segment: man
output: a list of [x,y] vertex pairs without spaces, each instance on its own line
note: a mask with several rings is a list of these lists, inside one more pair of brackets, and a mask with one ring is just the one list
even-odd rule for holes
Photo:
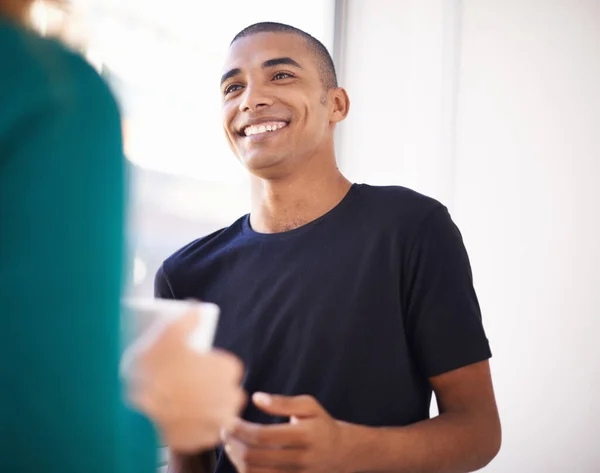
[[[236,426],[224,433],[216,472],[271,472],[295,470],[314,472],[392,471],[399,472],[469,472],[483,467],[499,452],[501,432],[488,363],[491,354],[482,323],[466,252],[459,232],[442,204],[402,187],[376,187],[350,183],[338,170],[334,153],[334,129],[349,113],[349,99],[343,88],[338,87],[333,61],[322,44],[307,34],[284,24],[260,23],[240,31],[231,44],[221,82],[224,130],[232,150],[252,176],[251,213],[227,228],[195,241],[168,258],[156,275],[156,296],[175,299],[198,298],[219,304],[223,314],[216,338],[217,345],[238,355],[246,365],[244,387],[253,397]],[[441,415],[428,419],[432,389],[436,395]]]

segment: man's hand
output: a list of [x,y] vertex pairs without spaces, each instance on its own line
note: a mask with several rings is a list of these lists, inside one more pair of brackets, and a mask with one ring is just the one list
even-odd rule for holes
[[290,417],[290,422],[286,424],[265,425],[249,423],[241,420],[233,427],[223,434],[224,447],[227,454],[240,473],[263,473],[292,470],[314,473],[325,472],[341,472],[347,449],[345,434],[345,424],[332,418],[318,402],[311,396],[288,397],[256,393],[253,397],[254,404],[269,415]]
[[259,425],[240,421],[224,436],[225,450],[240,473],[273,473],[291,470],[313,473],[345,473],[356,471],[412,473],[418,471],[446,473],[469,472],[481,469],[497,454],[501,441],[501,431],[490,374],[489,363],[485,361],[457,369],[430,379],[438,400],[440,416],[404,426],[371,427],[334,420],[311,396],[287,397],[254,394],[254,403],[262,410],[273,415],[290,417],[290,423],[281,425]]

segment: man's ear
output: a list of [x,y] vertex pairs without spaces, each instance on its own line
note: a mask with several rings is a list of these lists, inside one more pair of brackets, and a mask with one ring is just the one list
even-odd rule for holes
[[350,100],[346,91],[343,88],[339,87],[338,88],[330,89],[328,92],[329,96],[330,110],[330,121],[333,123],[337,123],[343,121],[347,116],[349,112],[350,104]]

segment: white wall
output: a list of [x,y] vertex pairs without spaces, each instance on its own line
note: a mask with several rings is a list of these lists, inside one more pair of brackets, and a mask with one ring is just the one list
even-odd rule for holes
[[451,198],[452,189],[446,175],[451,171],[453,146],[448,146],[452,123],[448,118],[454,115],[454,59],[453,10],[444,6],[453,5],[453,1],[435,0],[347,1],[347,28],[345,36],[345,53],[340,65],[341,80],[349,92],[351,103],[351,114],[340,130],[339,158],[348,176],[371,183],[400,182],[447,201]]
[[340,74],[354,102],[349,120],[340,131],[340,161],[352,180],[407,185],[445,201],[462,231],[471,257],[486,327],[494,353],[492,368],[504,430],[503,451],[485,471],[491,473],[600,472],[600,333],[600,74],[600,1],[592,0],[352,0],[348,2],[348,41]]

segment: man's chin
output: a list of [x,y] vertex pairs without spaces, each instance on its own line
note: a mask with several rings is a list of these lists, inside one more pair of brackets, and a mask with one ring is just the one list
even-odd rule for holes
[[284,161],[283,157],[279,154],[269,153],[253,153],[252,155],[246,156],[241,159],[247,169],[252,172],[258,171],[280,165]]
[[286,173],[285,159],[282,155],[262,154],[260,155],[255,155],[246,157],[241,160],[245,168],[253,175],[259,178],[266,179],[274,179],[280,177]]

